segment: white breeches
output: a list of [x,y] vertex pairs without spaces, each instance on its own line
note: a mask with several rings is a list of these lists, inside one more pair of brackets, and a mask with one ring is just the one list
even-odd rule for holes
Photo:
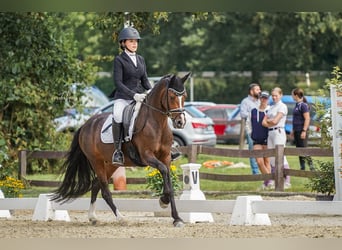
[[[273,130],[268,132],[267,148],[272,149],[276,147],[276,145],[286,145],[286,139],[287,141],[286,133],[284,128]],[[270,163],[273,168],[275,165],[275,157],[270,157]],[[284,162],[285,161],[287,161],[285,156]]]
[[132,100],[116,99],[118,100],[114,100],[113,109],[113,115],[115,122],[120,123],[122,123],[123,115],[124,108],[132,102]]

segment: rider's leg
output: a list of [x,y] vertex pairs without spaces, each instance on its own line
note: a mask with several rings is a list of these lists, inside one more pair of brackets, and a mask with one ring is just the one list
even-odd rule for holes
[[176,151],[171,151],[171,161],[174,161],[181,157],[182,154],[180,152]]
[[112,125],[113,137],[114,142],[115,150],[112,157],[112,164],[116,164],[123,165],[124,161],[124,157],[123,153],[121,149],[122,141],[122,123],[118,123],[113,119]]
[[118,99],[114,100],[113,113],[113,118],[112,127],[113,137],[115,149],[112,159],[112,163],[115,164],[123,165],[124,161],[124,155],[121,149],[122,142],[123,138],[122,120],[122,116],[124,108],[129,104],[129,100]]

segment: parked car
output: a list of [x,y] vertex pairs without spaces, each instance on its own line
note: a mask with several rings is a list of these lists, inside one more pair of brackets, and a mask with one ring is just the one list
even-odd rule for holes
[[[109,103],[109,99],[107,97],[100,89],[95,86],[91,86],[93,87],[88,87],[83,90],[84,95],[82,97],[82,104],[83,108],[79,111],[74,107],[72,107],[65,109],[64,114],[54,119],[54,123],[56,124],[56,130],[59,132],[64,132],[68,131],[72,132],[77,130],[98,108]],[[77,85],[73,85],[72,92]]]
[[[184,146],[195,144],[209,146],[215,146],[217,141],[213,126],[214,124],[212,120],[194,106],[190,104],[185,104],[185,112],[186,124],[183,129],[177,129],[173,128],[171,119],[169,119],[169,125],[172,131],[173,135],[173,147]],[[97,114],[107,112],[112,112],[113,104],[113,100],[97,110],[94,114]]]
[[214,106],[217,104],[213,102],[203,101],[188,101],[184,103],[186,104],[190,104],[196,106],[194,107],[209,106]]
[[241,124],[240,107],[239,103],[236,108],[230,113],[229,118],[229,126],[226,127],[225,134],[230,138],[226,141],[231,142],[232,142],[236,144],[240,144]]
[[234,143],[238,143],[240,138],[240,130],[241,124],[240,109],[238,104],[218,104],[214,105],[200,106],[197,108],[208,116],[214,121],[214,129],[217,136],[217,142],[228,143],[232,142]]

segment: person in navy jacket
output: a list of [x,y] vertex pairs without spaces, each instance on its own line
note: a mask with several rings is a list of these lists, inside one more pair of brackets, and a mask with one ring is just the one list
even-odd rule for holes
[[[304,95],[304,90],[300,88],[296,88],[292,90],[292,97],[296,104],[293,110],[293,130],[291,134],[294,138],[296,147],[307,147],[308,143],[308,131],[310,124],[310,107]],[[305,170],[306,160],[308,164],[311,171],[315,170],[314,169],[312,158],[309,156],[299,156],[300,168],[301,170]]]
[[[121,147],[123,139],[122,116],[124,108],[133,101],[139,102],[143,102],[146,96],[146,94],[152,87],[148,79],[147,71],[145,61],[143,57],[136,53],[138,48],[139,42],[141,38],[139,33],[134,27],[124,27],[119,34],[118,40],[122,53],[115,57],[113,74],[115,90],[112,95],[114,100],[112,129],[115,148],[112,158],[112,164],[124,165],[124,156]],[[181,152],[171,152],[171,160],[173,161],[181,156]]]
[[113,118],[113,124],[112,126],[115,149],[112,159],[112,163],[122,165],[124,164],[124,157],[121,147],[123,138],[122,129],[122,116],[124,108],[134,100],[138,102],[142,102],[146,96],[145,92],[152,88],[147,76],[146,66],[144,58],[136,53],[140,39],[141,39],[139,32],[133,27],[124,27],[119,34],[118,40],[121,48],[124,51],[114,58],[114,69],[113,74],[115,89],[114,93]]
[[[266,115],[269,108],[268,102],[269,100],[269,92],[263,90],[260,95],[260,106],[251,110],[250,118],[251,130],[251,137],[253,141],[253,150],[260,150],[267,149],[268,128],[263,126],[262,123],[264,116]],[[256,159],[259,169],[262,174],[267,174],[271,173],[271,168],[270,164],[269,157],[257,157]],[[269,184],[270,184],[270,180],[265,180],[262,187],[263,189],[268,188]]]

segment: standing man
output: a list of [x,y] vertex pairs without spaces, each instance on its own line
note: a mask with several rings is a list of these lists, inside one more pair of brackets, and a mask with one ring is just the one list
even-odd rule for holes
[[[240,105],[240,114],[242,119],[245,119],[246,123],[245,131],[245,135],[247,140],[249,150],[253,150],[253,141],[251,137],[251,129],[250,118],[251,110],[255,108],[258,108],[260,104],[259,96],[261,91],[261,87],[259,83],[252,83],[249,85],[249,89],[248,96],[243,99]],[[259,174],[259,169],[255,158],[250,158],[250,164],[252,172],[252,174]]]

